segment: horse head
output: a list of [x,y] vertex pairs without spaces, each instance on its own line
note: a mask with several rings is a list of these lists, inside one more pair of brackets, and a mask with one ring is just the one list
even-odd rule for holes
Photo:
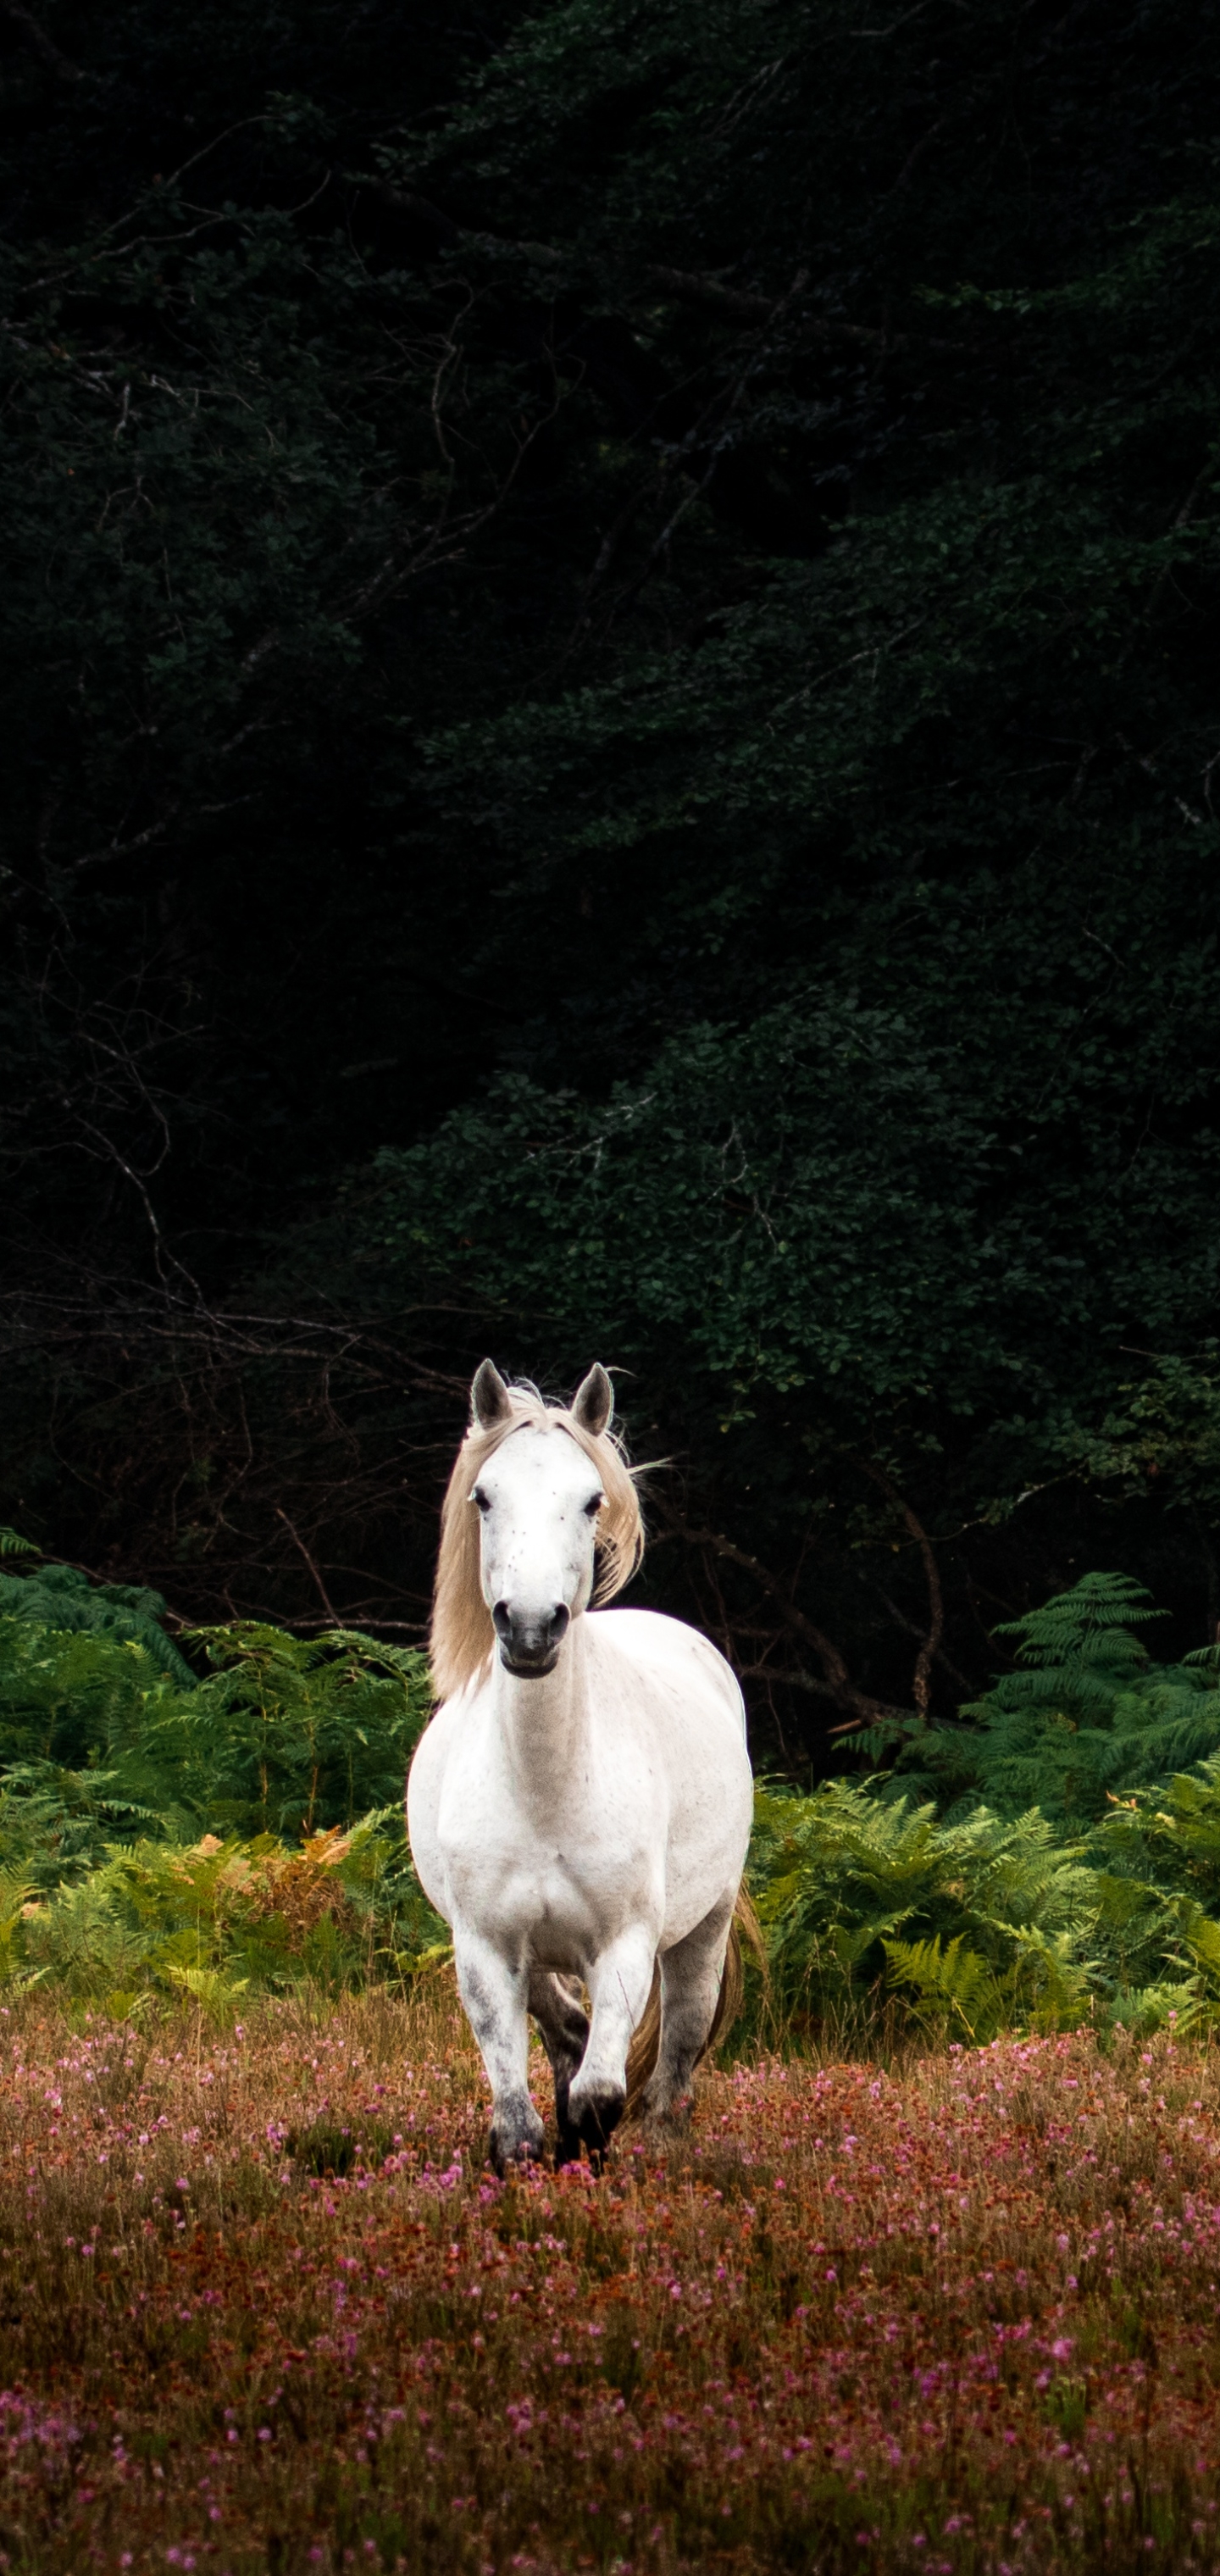
[[538,1678],[553,1672],[572,1619],[587,1607],[594,1589],[596,1533],[607,1500],[599,1465],[573,1431],[595,1441],[607,1430],[613,1411],[613,1391],[605,1370],[595,1364],[579,1388],[569,1414],[515,1411],[509,1389],[489,1359],[479,1367],[472,1390],[472,1423],[476,1430],[503,1434],[482,1463],[468,1498],[480,1515],[480,1582],[505,1670],[520,1678]]

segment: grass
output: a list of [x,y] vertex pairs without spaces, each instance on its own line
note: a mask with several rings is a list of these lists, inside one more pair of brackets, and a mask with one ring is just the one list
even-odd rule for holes
[[498,2186],[484,2167],[484,2088],[451,1987],[439,1974],[408,2004],[375,1992],[330,2007],[290,1997],[219,2033],[199,2012],[123,2025],[28,1994],[0,2013],[0,2321],[0,2560],[12,2570],[427,2571],[427,2576],[594,2570],[608,2576],[671,2576],[675,2570],[1005,2570],[1220,2566],[1220,2056],[1182,2041],[1046,2037],[878,2064],[748,2063],[706,2077],[689,2132],[665,2152],[629,2133],[600,2183],[582,2169]]

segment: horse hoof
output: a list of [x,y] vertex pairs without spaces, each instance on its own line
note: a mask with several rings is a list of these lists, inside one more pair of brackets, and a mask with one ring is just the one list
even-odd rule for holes
[[541,2160],[544,2152],[544,2131],[535,2114],[534,2125],[527,2129],[523,2126],[501,2129],[493,2124],[489,2140],[489,2161],[496,2175],[502,2180],[513,2174],[527,2171],[532,2163]]
[[646,2094],[642,2105],[643,2123],[646,2136],[654,2136],[659,2139],[670,2138],[687,2133],[692,2126],[694,2105],[692,2095],[679,2096],[661,2103],[649,2103]]
[[592,2160],[600,2160],[624,2112],[626,2096],[622,2088],[600,2087],[569,2099],[569,2118],[574,2122]]
[[535,2151],[527,2140],[510,2147],[502,2144],[493,2129],[489,2139],[488,2162],[496,2175],[501,2181],[526,2173],[537,2159]]

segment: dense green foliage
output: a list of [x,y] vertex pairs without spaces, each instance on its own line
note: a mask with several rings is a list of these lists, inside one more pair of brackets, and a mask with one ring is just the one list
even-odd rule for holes
[[1081,1958],[1096,1915],[1093,1880],[1077,1845],[1062,1849],[1038,1811],[1008,1823],[982,1808],[956,1825],[938,1822],[933,1806],[879,1800],[868,1785],[836,1781],[807,1797],[759,1794],[753,1867],[761,1888],[760,1914],[769,1939],[781,2023],[838,2026],[847,2045],[867,2037],[886,1987],[915,1995],[962,2038],[986,2038],[1031,2016],[1075,2020],[1087,2007],[1087,1985]]
[[1220,1662],[1213,1648],[1177,1667],[1155,1663],[1137,1631],[1160,1615],[1128,1578],[1093,1574],[1013,1625],[1020,1661],[950,1729],[914,1725],[873,1731],[858,1750],[893,1757],[893,1768],[864,1782],[831,1781],[809,1796],[761,1791],[752,1861],[781,2007],[790,2017],[838,2021],[849,2035],[869,2029],[887,1988],[936,2028],[984,2039],[1022,2017],[1053,2023],[1092,2010],[1131,2024],[1210,2014],[1220,2003]]
[[[1020,1622],[1022,1666],[966,1711],[955,1731],[909,1727],[890,1748],[898,1763],[865,1778],[830,1780],[807,1795],[765,1780],[758,1788],[750,1870],[769,1955],[769,1992],[754,1995],[770,2036],[863,2045],[913,2027],[976,2042],[1012,2026],[1059,2027],[1090,2015],[1139,2027],[1220,2017],[1220,1692],[1214,1658],[1178,1669],[1154,1664],[1136,1631],[1155,1615],[1128,1580],[1099,1574]],[[211,1668],[183,1688],[148,1645],[81,1617],[70,1629],[45,1621],[46,1576],[13,1578],[25,1601],[0,1613],[0,1979],[43,1979],[125,2015],[148,1996],[179,1988],[212,2014],[233,2014],[244,1992],[402,1980],[448,1956],[446,1929],[425,1903],[405,1843],[401,1787],[430,1702],[423,1657],[343,1631],[303,1644],[265,1625],[196,1631],[183,1642]]]
[[760,1790],[751,1866],[772,1959],[771,2028],[783,2038],[832,2035],[837,2044],[858,2048],[914,2022],[939,2037],[982,2042],[1013,2026],[1052,2028],[1092,2018],[1102,2027],[1213,2024],[1220,2013],[1220,1754],[1120,1801],[1092,1831],[1070,1841],[1037,1806],[1007,1818],[982,1805],[947,1820],[883,1780],[827,1782],[809,1796]]
[[913,1773],[945,1805],[980,1797],[1004,1815],[1015,1816],[1036,1805],[1063,1832],[1096,1824],[1114,1797],[1150,1785],[1220,1749],[1220,1648],[1196,1650],[1178,1666],[1155,1662],[1137,1630],[1162,1616],[1130,1578],[1096,1573],[1017,1621],[1002,1624],[996,1634],[1017,1637],[1017,1669],[1000,1677],[980,1700],[962,1705],[959,1725],[924,1730],[908,1722],[889,1734],[884,1728],[863,1738],[862,1750],[896,1749],[900,1776]]
[[252,1625],[195,1632],[192,1641],[215,1668],[203,1681],[188,1673],[188,1687],[167,1676],[144,1643],[115,1640],[107,1630],[62,1630],[44,1619],[0,1615],[0,1675],[6,1760],[84,1776],[95,1770],[134,1806],[172,1813],[202,1829],[297,1836],[349,1825],[367,1809],[396,1801],[429,1704],[427,1674],[421,1655],[340,1630],[304,1644],[281,1631]]
[[227,2009],[248,1985],[273,1988],[308,1977],[332,1985],[405,1974],[445,1936],[416,1883],[406,1847],[402,1795],[407,1766],[430,1704],[423,1657],[343,1630],[307,1643],[254,1623],[193,1633],[185,1642],[207,1668],[198,1676],[163,1632],[146,1597],[139,1636],[115,1632],[107,1587],[57,1584],[53,1567],[14,1577],[0,1607],[0,1961],[5,1975],[49,1975],[73,1993],[107,1999],[126,2012],[142,1991],[181,1987],[213,2010]]
[[636,1446],[680,1461],[685,1487],[657,1486],[653,1591],[732,1647],[776,1757],[829,1759],[821,1721],[879,1723],[976,1698],[996,1631],[1090,1562],[1121,1562],[1171,1605],[1180,1657],[1220,1622],[1217,1012],[1217,23],[1181,0],[1125,8],[727,0],[574,0],[412,20],[395,5],[47,1],[0,28],[5,565],[0,671],[12,750],[0,796],[11,956],[0,1019],[16,1217],[7,1234],[6,1508],[116,1577],[154,1579],[189,1618],[419,1623],[440,1479],[479,1350],[562,1384],[597,1354],[619,1365]]
[[[162,1626],[166,1605],[162,1596],[146,1587],[93,1582],[82,1570],[57,1562],[40,1564],[35,1572],[27,1562],[20,1574],[0,1574],[0,1620],[16,1619],[58,1631],[102,1635],[139,1646],[180,1689],[193,1689],[195,1675]],[[0,1530],[0,1554],[27,1560],[40,1552],[12,1531]]]

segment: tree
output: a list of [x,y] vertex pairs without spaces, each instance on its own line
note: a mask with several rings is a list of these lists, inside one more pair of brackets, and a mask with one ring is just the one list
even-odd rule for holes
[[420,1543],[408,1580],[421,1615],[433,1488],[483,1336],[533,1374],[621,1359],[638,1443],[682,1460],[684,1485],[656,1486],[654,1582],[728,1640],[791,1751],[818,1748],[807,1721],[952,1701],[991,1663],[985,1632],[1095,1553],[1145,1576],[1197,1642],[1214,1577],[1210,1502],[1186,1448],[1123,1433],[1175,1369],[1205,1377],[1214,1326],[1216,387],[1215,30],[1171,0],[1116,21],[990,0],[980,9],[635,8],[603,0],[439,25],[407,60],[395,14],[348,19],[315,2],[285,17],[55,11],[37,23],[76,81],[28,34],[9,61],[12,622],[4,667],[21,750],[5,790],[24,969],[9,992],[14,1162],[35,1229],[13,1255],[15,1483],[46,1514],[67,1494],[43,1438],[49,1365],[70,1451],[122,1503],[78,1525],[75,1552],[141,1565],[200,1605],[319,1616],[394,1588],[392,1507],[406,1475]]

